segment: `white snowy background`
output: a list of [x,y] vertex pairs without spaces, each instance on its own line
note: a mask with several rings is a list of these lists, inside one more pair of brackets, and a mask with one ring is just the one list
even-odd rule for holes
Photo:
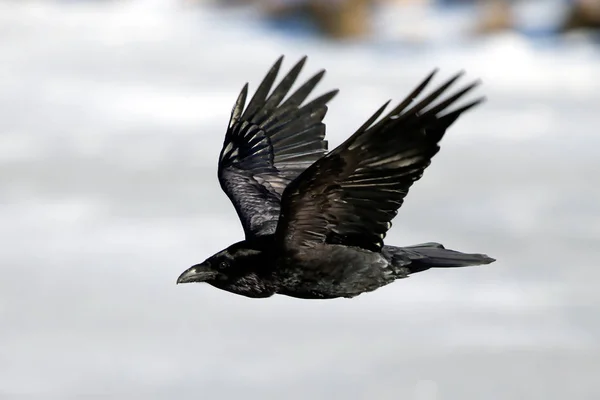
[[[600,399],[600,65],[600,49],[584,36],[574,35],[553,44],[533,43],[512,32],[480,40],[435,40],[424,46],[403,46],[384,40],[378,43],[338,43],[275,33],[256,22],[251,12],[182,7],[168,0],[148,2],[46,2],[12,1],[0,3],[0,398],[80,399],[85,398],[144,399],[414,399],[464,400],[515,399]],[[302,78],[325,68],[328,72],[318,91],[341,88],[326,118],[331,148],[340,143],[388,98],[399,100],[434,67],[440,67],[440,80],[461,69],[467,70],[465,80],[480,78],[488,102],[459,120],[442,142],[442,150],[409,195],[386,240],[396,246],[432,240],[466,252],[485,252],[499,261],[483,268],[428,271],[351,300],[305,301],[282,297],[254,300],[232,295],[205,285],[174,285],[181,271],[243,237],[236,214],[216,181],[216,164],[231,106],[246,80],[253,90],[279,55],[286,54],[285,71],[304,54],[309,56]]]

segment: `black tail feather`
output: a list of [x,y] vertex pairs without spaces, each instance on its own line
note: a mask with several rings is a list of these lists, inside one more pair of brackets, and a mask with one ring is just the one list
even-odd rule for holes
[[444,246],[438,243],[425,243],[401,248],[390,246],[384,246],[383,253],[393,266],[402,269],[406,273],[410,274],[427,270],[431,268],[454,268],[489,264],[497,260],[484,254],[470,254],[444,248]]

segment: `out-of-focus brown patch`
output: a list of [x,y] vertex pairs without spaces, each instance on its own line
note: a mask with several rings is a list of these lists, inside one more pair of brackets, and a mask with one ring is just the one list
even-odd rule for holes
[[342,38],[349,38],[362,37],[368,34],[371,29],[372,7],[376,0],[342,0],[338,1],[311,0],[303,2],[287,4],[276,2],[265,2],[261,4],[264,10],[269,17],[278,18],[282,18],[298,14],[305,14],[315,22],[319,28],[326,36],[339,39]]
[[565,31],[584,28],[600,28],[600,1],[596,0],[578,0],[574,2],[573,1],[571,9],[567,17],[563,28]]
[[510,29],[513,27],[513,16],[510,2],[503,0],[483,0],[481,6],[481,19],[477,24],[475,30],[475,34],[487,34]]

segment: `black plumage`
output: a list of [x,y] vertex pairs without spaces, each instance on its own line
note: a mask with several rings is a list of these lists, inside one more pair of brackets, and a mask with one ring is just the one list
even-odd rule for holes
[[306,104],[302,105],[321,79],[325,71],[315,75],[286,99],[306,60],[302,58],[271,92],[282,61],[282,56],[270,70],[245,108],[248,86],[244,86],[234,106],[219,160],[218,176],[221,186],[233,203],[244,228],[245,240],[234,244],[182,273],[177,283],[206,282],[218,288],[249,297],[268,297],[276,293],[301,298],[325,298],[352,297],[378,288],[410,274],[433,268],[457,267],[487,264],[496,260],[482,254],[468,254],[446,249],[439,243],[427,243],[405,247],[386,246],[383,241],[412,184],[419,179],[439,149],[439,143],[447,129],[464,112],[481,103],[483,99],[477,99],[454,109],[448,109],[479,83],[472,83],[447,97],[441,97],[463,74],[458,74],[415,103],[435,75],[435,70],[397,106],[377,122],[388,104],[383,106],[348,139],[328,154],[323,119],[327,111],[327,104],[338,91],[331,91]]
[[282,80],[269,96],[270,92],[284,57],[280,57],[267,74],[244,111],[248,88],[248,83],[244,86],[233,108],[230,121],[219,160],[218,175],[221,186],[233,203],[244,228],[247,238],[274,233],[279,219],[281,195],[288,184],[310,165],[326,153],[325,126],[322,121],[327,111],[326,104],[337,94],[337,90],[331,91],[304,105],[302,104],[323,77],[324,71],[317,73],[284,101],[283,100],[295,82],[307,58],[302,58]]

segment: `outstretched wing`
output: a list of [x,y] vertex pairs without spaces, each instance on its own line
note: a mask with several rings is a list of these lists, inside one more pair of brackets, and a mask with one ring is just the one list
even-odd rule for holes
[[400,104],[376,124],[374,123],[384,110],[388,103],[382,107],[355,133],[345,142],[306,170],[286,188],[282,200],[282,210],[276,235],[281,244],[288,250],[318,243],[341,244],[358,247],[373,251],[380,251],[383,245],[383,239],[412,184],[420,178],[431,159],[439,150],[438,144],[448,127],[465,111],[481,102],[482,98],[449,112],[448,107],[476,86],[478,82],[471,84],[444,100],[439,98],[462,74],[458,74],[412,107],[408,108],[432,79],[436,71],[434,71]]
[[222,188],[234,205],[243,226],[247,238],[268,234],[275,232],[280,211],[280,200],[285,187],[304,170],[327,152],[327,143],[324,139],[325,135],[325,126],[322,121],[327,111],[327,104],[336,94],[337,90],[331,91],[304,105],[302,104],[324,75],[323,70],[307,81],[284,101],[306,61],[306,57],[302,58],[281,81],[275,89],[269,94],[279,71],[284,56],[281,56],[267,74],[245,109],[248,85],[244,86],[232,110],[231,117],[219,159],[218,176]]

